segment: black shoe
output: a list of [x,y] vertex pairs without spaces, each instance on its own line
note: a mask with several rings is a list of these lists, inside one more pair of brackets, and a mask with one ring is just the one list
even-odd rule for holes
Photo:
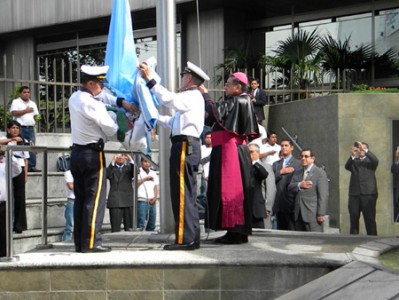
[[193,241],[193,242],[186,244],[169,244],[165,245],[163,249],[166,250],[171,250],[169,251],[178,250],[192,250],[199,249],[200,247],[200,243],[196,241]]
[[82,250],[82,253],[93,253],[110,252],[112,249],[109,247],[97,246],[92,249]]
[[223,244],[242,244],[242,238],[241,234],[232,232],[227,232],[224,236],[217,238],[214,241],[214,243]]
[[41,172],[41,170],[40,170],[35,167],[32,167],[28,169],[28,172]]
[[242,243],[248,243],[248,235],[242,235]]

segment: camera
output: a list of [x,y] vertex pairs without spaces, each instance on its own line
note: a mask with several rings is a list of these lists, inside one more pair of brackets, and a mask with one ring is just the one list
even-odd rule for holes
[[357,142],[355,142],[354,145],[354,147],[359,148],[360,146],[361,145]]
[[23,141],[17,142],[17,145],[25,146],[29,146],[30,144],[30,142],[26,140],[21,140]]

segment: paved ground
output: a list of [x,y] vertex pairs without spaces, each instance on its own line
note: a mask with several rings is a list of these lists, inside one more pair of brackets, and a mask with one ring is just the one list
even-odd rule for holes
[[31,268],[51,266],[67,267],[82,266],[121,265],[132,264],[141,266],[146,265],[253,265],[299,265],[304,266],[325,265],[339,268],[323,277],[285,295],[280,299],[394,299],[399,296],[399,274],[383,268],[378,261],[378,256],[382,253],[391,249],[399,247],[399,238],[391,238],[360,236],[353,236],[338,234],[325,234],[290,232],[267,230],[258,230],[251,236],[248,244],[238,245],[216,245],[209,240],[219,236],[224,232],[215,232],[201,235],[201,248],[194,251],[166,251],[162,249],[164,244],[174,239],[172,236],[155,233],[135,232],[108,233],[103,235],[103,245],[113,247],[113,252],[90,254],[75,253],[73,244],[68,242],[61,242],[53,244],[53,248],[47,249],[38,249],[18,255],[18,261],[4,263],[0,263],[0,269],[17,267]]

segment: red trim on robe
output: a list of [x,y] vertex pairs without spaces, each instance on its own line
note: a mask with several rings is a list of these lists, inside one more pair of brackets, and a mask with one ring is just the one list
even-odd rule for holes
[[245,136],[238,136],[226,131],[217,131],[212,133],[212,146],[221,146],[222,155],[221,156],[221,197],[222,211],[221,228],[233,228],[237,225],[244,225],[244,194],[242,182],[239,158],[237,147],[237,145],[245,145],[246,143]]

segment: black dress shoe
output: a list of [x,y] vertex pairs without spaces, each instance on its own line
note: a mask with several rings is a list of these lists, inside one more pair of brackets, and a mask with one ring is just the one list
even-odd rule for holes
[[224,236],[217,238],[214,241],[214,243],[223,244],[242,244],[242,238],[241,234],[232,232],[227,232]]
[[92,249],[82,250],[82,253],[93,253],[110,252],[112,249],[109,247],[97,246]]
[[242,243],[248,243],[248,235],[242,235]]
[[27,170],[30,172],[41,172],[41,170],[36,168],[37,167],[32,167]]
[[171,250],[169,251],[178,250],[192,250],[199,249],[200,247],[200,243],[195,241],[192,242],[187,244],[169,244],[165,245],[163,249],[166,250]]

